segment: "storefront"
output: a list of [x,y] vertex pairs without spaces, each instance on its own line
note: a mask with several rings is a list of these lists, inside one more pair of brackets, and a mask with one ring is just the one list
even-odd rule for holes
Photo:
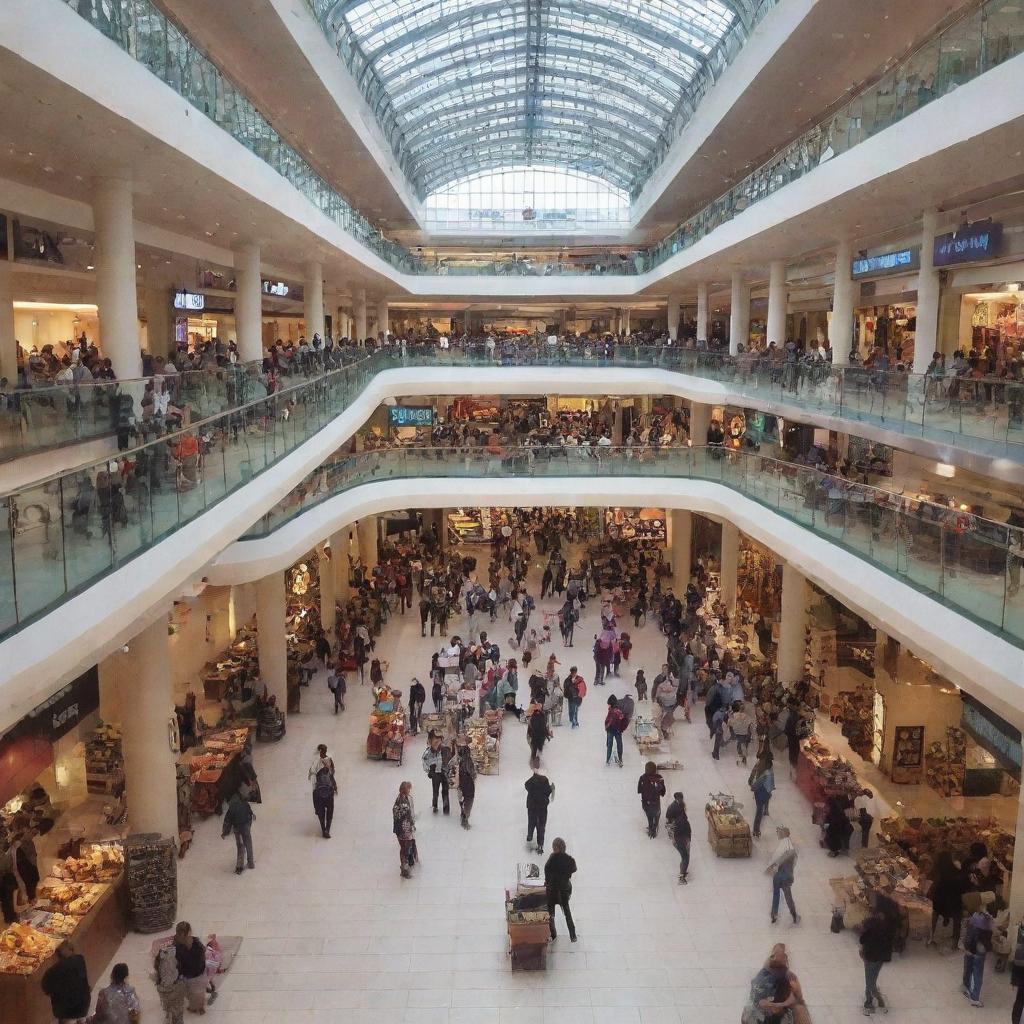
[[621,540],[629,542],[645,542],[664,543],[667,538],[667,520],[665,508],[632,508],[614,507],[605,509],[603,518],[605,534],[611,540]]

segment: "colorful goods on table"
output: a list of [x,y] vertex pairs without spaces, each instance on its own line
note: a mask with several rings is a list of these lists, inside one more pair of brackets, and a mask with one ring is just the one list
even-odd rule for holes
[[57,937],[43,933],[27,925],[16,923],[8,926],[0,935],[0,974],[33,974],[48,959],[53,955],[60,941]]
[[812,736],[803,742],[797,766],[797,786],[812,804],[812,820],[819,824],[822,819],[827,802],[837,796],[852,801],[864,788],[858,779],[852,764],[833,755],[829,748]]
[[374,687],[374,703],[369,718],[369,729],[367,739],[367,757],[373,759],[381,759],[394,760],[401,764],[404,748],[404,739],[407,727],[406,718],[401,702],[401,693],[386,686]]
[[119,878],[124,869],[124,852],[120,843],[116,841],[105,843],[94,843],[85,848],[78,857],[68,857],[56,863],[50,871],[55,879],[69,882],[111,882]]
[[475,717],[467,721],[464,727],[464,733],[468,737],[470,752],[478,772],[483,775],[496,775],[499,769],[501,724],[502,718],[499,712],[488,709],[484,718]]
[[727,858],[742,858],[752,856],[752,836],[751,831],[732,795],[724,793],[711,794],[705,809],[708,826],[708,840],[718,857]]
[[994,820],[962,817],[908,818],[893,816],[882,820],[878,830],[884,842],[897,845],[916,866],[923,876],[928,876],[939,852],[948,848],[956,860],[961,861],[966,858],[973,843],[980,842],[985,844],[991,856],[1008,870],[1012,870],[1014,859],[1014,837]]

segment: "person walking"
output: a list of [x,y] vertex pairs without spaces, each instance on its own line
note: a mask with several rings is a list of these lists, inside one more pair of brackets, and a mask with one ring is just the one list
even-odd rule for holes
[[653,840],[657,835],[660,821],[661,809],[661,798],[667,793],[663,777],[658,773],[656,764],[652,761],[648,761],[645,766],[645,772],[639,777],[637,791],[641,797],[641,805],[647,819],[647,829],[649,837]]
[[206,945],[194,935],[190,923],[182,921],[175,926],[174,946],[180,976],[184,979],[187,1008],[191,1013],[204,1014],[206,1010],[206,992],[207,986],[206,963]]
[[800,917],[797,912],[792,894],[792,887],[795,875],[795,866],[798,854],[790,835],[790,829],[779,825],[776,830],[779,841],[772,858],[766,869],[766,873],[771,875],[773,891],[771,910],[771,923],[777,923],[780,895],[784,895],[786,903],[795,925],[799,923]]
[[338,664],[335,668],[333,672],[328,675],[327,681],[328,686],[334,697],[334,714],[338,714],[339,710],[344,712],[345,706],[344,702],[347,691],[347,681],[343,670],[340,668],[340,659]]
[[766,748],[759,756],[748,778],[748,785],[753,793],[756,809],[752,829],[752,836],[759,839],[761,835],[761,825],[763,818],[767,813],[771,797],[775,787],[773,764],[773,756],[770,750]]
[[608,710],[604,724],[606,735],[606,766],[611,764],[614,743],[617,753],[616,762],[619,767],[623,767],[623,754],[622,733],[625,724],[624,717],[618,707],[618,702],[615,695],[610,695],[607,701]]
[[549,734],[548,729],[547,718],[542,705],[534,704],[527,723],[527,737],[530,748],[530,766],[537,769],[540,764],[540,756]]
[[236,791],[230,799],[223,821],[222,838],[226,838],[230,832],[234,833],[236,845],[236,861],[235,874],[241,874],[245,867],[254,868],[254,861],[251,831],[251,824],[255,817],[249,803]]
[[117,962],[112,969],[109,984],[98,993],[95,1013],[91,1019],[91,1024],[135,1024],[139,1020],[140,1006],[138,996],[133,986],[128,983],[129,970],[127,964]]
[[736,744],[736,751],[737,765],[747,766],[747,751],[752,740],[755,722],[745,703],[737,700],[733,705],[733,709],[728,721],[732,739]]
[[393,805],[393,832],[399,844],[400,868],[401,877],[406,879],[411,877],[411,868],[419,861],[415,838],[415,820],[413,800],[411,795],[412,783],[404,780],[400,785],[399,792]]
[[582,677],[578,674],[576,666],[571,666],[569,673],[563,683],[563,692],[568,708],[568,715],[571,728],[579,728],[579,709],[587,691],[586,684]]
[[443,746],[441,734],[431,729],[428,735],[428,745],[422,756],[422,765],[431,782],[432,790],[432,813],[438,813],[438,795],[441,794],[444,815],[450,814],[448,765],[452,757],[450,748]]
[[186,983],[179,970],[175,946],[169,944],[160,948],[155,958],[154,965],[156,986],[164,1016],[164,1024],[183,1024],[186,993]]
[[457,786],[459,795],[460,813],[460,823],[463,828],[469,830],[471,826],[469,821],[475,797],[475,779],[477,775],[477,769],[469,745],[468,736],[460,735],[456,742],[457,770]]
[[860,955],[864,963],[865,983],[865,999],[863,1011],[865,1016],[873,1014],[876,1006],[886,1014],[889,1008],[878,987],[878,979],[882,967],[892,959],[893,947],[893,931],[888,918],[876,909],[869,916],[863,925],[860,940]]
[[50,999],[52,1013],[57,1022],[79,1021],[88,1015],[91,1001],[91,989],[88,981],[86,964],[83,956],[75,952],[71,942],[62,941],[56,951],[56,961],[44,974],[40,983],[42,990]]
[[680,857],[679,883],[687,885],[692,831],[685,805],[684,795],[680,792],[674,792],[673,801],[666,810],[665,819],[674,846]]
[[527,833],[526,842],[528,846],[533,842],[534,833],[536,832],[537,842],[536,852],[541,855],[544,851],[544,839],[549,803],[554,800],[555,787],[546,776],[540,773],[535,766],[533,773],[524,785],[527,793]]
[[988,952],[992,949],[993,931],[993,920],[984,901],[986,896],[992,901],[992,893],[982,893],[982,908],[968,919],[963,942],[964,953],[962,986],[961,990],[972,1006],[979,1008],[983,1006],[981,994],[984,977],[985,960]]
[[420,722],[426,698],[425,689],[418,679],[414,677],[411,684],[409,694],[410,720],[410,731],[414,736],[419,733]]
[[552,852],[545,864],[544,873],[549,917],[550,935],[552,940],[557,939],[555,924],[555,907],[561,906],[571,942],[577,942],[577,935],[570,908],[570,901],[572,890],[571,876],[577,871],[577,865],[573,857],[567,854],[565,841],[561,838],[556,838],[552,844]]
[[312,795],[314,811],[319,821],[323,837],[329,839],[334,810],[334,798],[338,791],[333,759],[327,756],[327,745],[319,744],[317,748],[317,755],[308,771],[308,778],[312,783]]

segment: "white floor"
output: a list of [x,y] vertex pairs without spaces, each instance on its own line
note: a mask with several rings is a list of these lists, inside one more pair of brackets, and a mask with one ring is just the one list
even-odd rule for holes
[[[524,856],[527,747],[513,718],[506,721],[500,775],[479,778],[471,832],[460,829],[457,816],[430,815],[429,787],[420,766],[423,738],[408,740],[404,767],[365,760],[368,691],[351,684],[348,711],[336,719],[322,675],[303,694],[303,714],[291,716],[285,741],[256,750],[264,803],[255,808],[256,869],[235,877],[233,840],[221,840],[218,820],[203,822],[180,870],[180,914],[199,932],[244,935],[243,947],[208,1017],[238,1024],[344,1021],[355,1024],[737,1024],[751,979],[775,941],[787,942],[816,1024],[844,1024],[861,1018],[862,970],[853,934],[831,935],[829,877],[853,872],[850,860],[831,861],[820,851],[808,804],[781,771],[770,822],[790,825],[802,849],[794,892],[803,922],[769,923],[770,884],[763,870],[775,841],[769,827],[750,860],[716,860],[706,841],[703,808],[709,791],[730,790],[751,810],[745,770],[728,757],[713,763],[702,722],[677,728],[671,751],[686,767],[667,775],[668,790],[683,789],[694,827],[690,885],[678,886],[676,855],[664,835],[649,841],[635,788],[642,764],[632,739],[626,738],[625,769],[604,766],[603,719],[607,694],[623,692],[624,678],[591,690],[581,710],[581,729],[559,728],[545,752],[543,768],[557,785],[546,845],[561,835],[579,864],[572,904],[581,940],[572,946],[563,932],[549,954],[547,973],[511,973],[506,950],[503,893]],[[880,981],[898,1022],[1005,1020],[1013,994],[1005,974],[986,977],[983,1009],[971,1009],[959,993],[961,958],[913,944],[907,955],[885,968]],[[406,688],[412,674],[426,680],[432,645],[418,633],[418,616],[410,612],[387,627],[377,652],[390,660],[389,682]],[[317,742],[327,743],[339,769],[341,791],[330,841],[320,838],[305,775]],[[413,780],[422,864],[411,881],[400,880],[390,807],[402,779]],[[162,1019],[153,986],[148,979],[150,936],[130,935],[120,951],[144,1000],[144,1021]],[[651,680],[663,659],[664,646],[653,624],[637,632],[627,680],[641,666]],[[592,601],[572,651],[554,645],[564,673],[574,659],[591,679],[590,639],[598,612]],[[499,621],[491,631],[507,655],[510,628]]]

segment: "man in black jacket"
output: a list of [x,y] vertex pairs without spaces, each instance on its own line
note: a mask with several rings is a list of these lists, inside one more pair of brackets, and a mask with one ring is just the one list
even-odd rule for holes
[[560,905],[564,915],[571,942],[577,942],[577,935],[569,904],[572,891],[571,876],[578,870],[574,858],[567,854],[564,839],[556,838],[552,844],[553,852],[545,864],[545,884],[548,906],[550,933],[552,940],[557,938],[555,927],[555,908]]
[[876,1003],[883,1012],[887,1012],[887,1006],[883,997],[878,988],[878,978],[883,965],[891,960],[893,951],[893,929],[887,917],[876,909],[864,922],[860,939],[860,953],[864,963],[865,981],[865,994],[864,1011],[866,1016],[874,1012]]
[[58,1022],[83,1018],[88,1015],[91,999],[91,993],[84,957],[75,953],[70,943],[66,941],[61,943],[56,952],[56,961],[45,973],[41,981],[42,990],[50,999],[52,1012]]
[[254,859],[251,834],[251,824],[254,819],[254,814],[249,803],[237,792],[230,799],[223,821],[222,838],[226,837],[230,832],[234,832],[236,844],[236,861],[235,874],[241,874],[247,864],[248,869],[254,868]]
[[528,845],[532,843],[535,829],[537,836],[537,854],[543,853],[544,837],[547,818],[548,806],[554,796],[555,788],[551,782],[535,768],[532,775],[523,786],[527,792],[527,804],[528,830],[526,840]]

